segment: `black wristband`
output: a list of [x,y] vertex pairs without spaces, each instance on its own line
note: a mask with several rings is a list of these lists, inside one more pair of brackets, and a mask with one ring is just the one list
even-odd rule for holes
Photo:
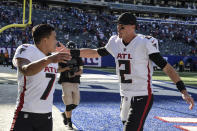
[[78,49],[71,49],[70,52],[71,56],[74,57],[80,57],[80,50]]
[[182,82],[181,80],[177,82],[176,85],[176,86],[181,93],[182,90],[186,90],[185,86],[183,82],[183,80]]

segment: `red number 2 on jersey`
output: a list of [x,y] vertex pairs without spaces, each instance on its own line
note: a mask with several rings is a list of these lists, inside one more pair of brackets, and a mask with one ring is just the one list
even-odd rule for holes
[[48,84],[48,85],[40,99],[45,100],[46,100],[52,88],[55,78],[55,74],[47,73],[46,74],[46,78],[51,78],[51,79]]
[[123,63],[125,66],[125,70],[119,70],[119,72],[121,79],[121,83],[132,83],[132,79],[125,80],[125,76],[123,75],[127,74],[131,74],[130,63],[130,61],[128,60],[118,60],[119,64],[119,68]]

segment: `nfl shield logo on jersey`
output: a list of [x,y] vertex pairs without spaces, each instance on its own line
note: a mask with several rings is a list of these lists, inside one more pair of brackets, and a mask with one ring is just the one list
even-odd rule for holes
[[29,115],[28,114],[24,114],[24,118],[28,118]]

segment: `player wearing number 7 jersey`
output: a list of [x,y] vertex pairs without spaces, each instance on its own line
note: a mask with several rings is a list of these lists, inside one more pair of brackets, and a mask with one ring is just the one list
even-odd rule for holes
[[50,53],[55,52],[57,42],[56,38],[56,34],[52,26],[44,24],[35,26],[32,30],[32,34],[34,41],[35,45],[27,44],[20,45],[17,49],[13,59],[13,64],[17,67],[18,85],[18,95],[16,109],[13,120],[12,125],[10,131],[32,131],[34,130],[39,131],[52,131],[52,116],[53,94],[55,89],[54,84],[56,77],[58,64],[56,63],[71,59],[69,55],[65,53],[55,53],[51,56]]
[[70,50],[65,48],[64,52],[65,51],[71,54],[71,56],[75,56],[86,57],[90,58],[104,56],[110,54],[115,58],[116,66],[116,70],[119,77],[120,85],[120,95],[122,96],[121,103],[121,119],[124,123],[124,131],[142,131],[145,120],[151,108],[153,103],[152,84],[152,75],[153,71],[152,62],[155,62],[171,79],[176,85],[178,89],[182,94],[183,98],[190,104],[190,109],[192,109],[194,105],[194,102],[191,96],[188,94],[183,82],[181,80],[179,76],[172,67],[172,66],[165,61],[162,57],[159,52],[158,43],[157,39],[150,36],[146,36],[135,33],[136,24],[136,20],[135,16],[128,12],[127,12],[120,15],[117,22],[117,27],[118,35],[112,36],[109,40],[105,47],[97,49],[90,49]]

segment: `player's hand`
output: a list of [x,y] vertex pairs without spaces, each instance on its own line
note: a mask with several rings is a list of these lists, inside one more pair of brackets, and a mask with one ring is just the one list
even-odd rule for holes
[[73,78],[77,75],[74,73],[73,75],[69,75],[69,78]]
[[60,45],[56,47],[56,52],[64,52],[70,54],[70,50],[63,45],[63,44],[59,42],[58,44]]
[[71,57],[68,53],[62,52],[57,52],[49,56],[48,57],[47,59],[51,62],[49,63],[54,63],[63,62],[67,60],[70,60],[71,58]]
[[70,70],[70,67],[64,67],[63,70],[65,71]]
[[192,97],[190,96],[186,90],[184,90],[180,93],[182,93],[182,97],[189,105],[190,103],[189,108],[191,110],[192,110],[194,106],[194,101]]

